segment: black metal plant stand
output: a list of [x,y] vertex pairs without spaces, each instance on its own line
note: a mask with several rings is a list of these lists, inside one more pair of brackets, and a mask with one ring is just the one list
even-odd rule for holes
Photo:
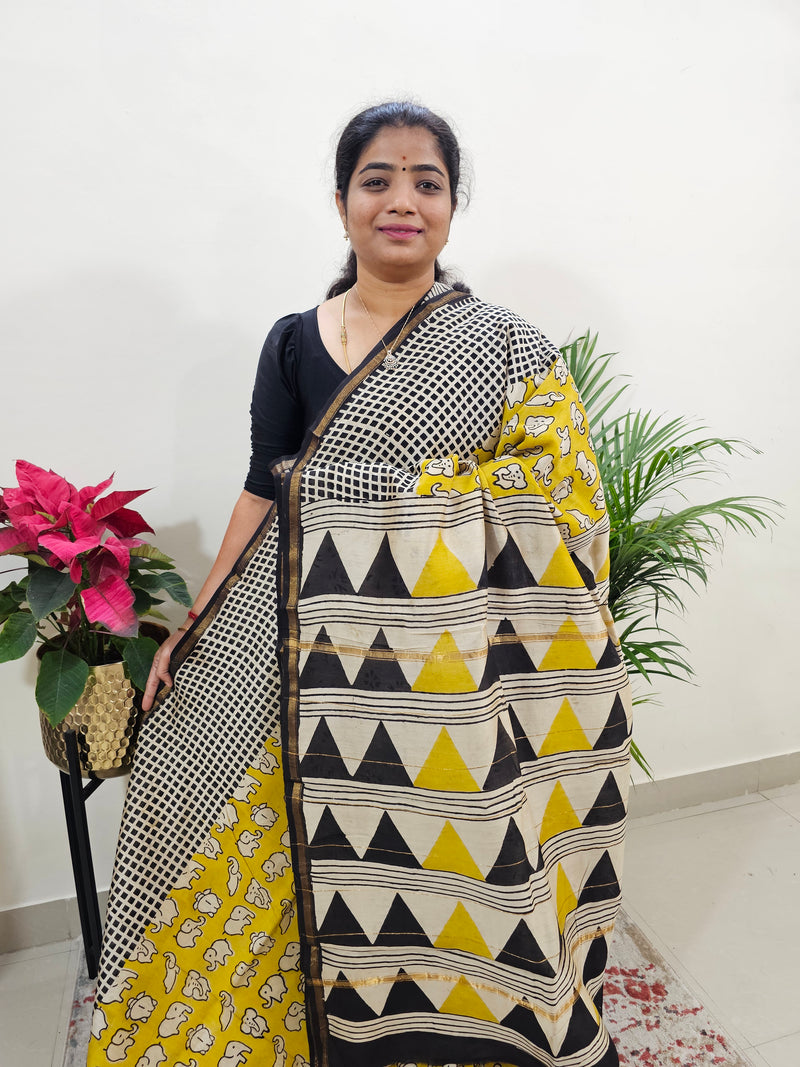
[[102,929],[86,814],[86,800],[104,781],[92,775],[85,785],[80,772],[77,736],[73,730],[65,731],[66,750],[69,773],[60,772],[62,792],[76,892],[88,974],[90,978],[95,978],[98,972],[102,935]]

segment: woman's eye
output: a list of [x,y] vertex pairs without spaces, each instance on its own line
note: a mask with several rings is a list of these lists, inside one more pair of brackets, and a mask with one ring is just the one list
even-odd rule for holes
[[379,178],[373,178],[367,179],[364,183],[364,188],[376,187],[380,187],[385,185],[385,179]]
[[419,187],[425,191],[439,191],[441,187],[435,182],[431,180],[425,180],[419,183]]

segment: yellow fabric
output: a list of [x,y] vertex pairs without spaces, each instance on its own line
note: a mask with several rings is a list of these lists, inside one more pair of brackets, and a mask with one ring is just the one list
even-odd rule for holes
[[[195,854],[119,976],[113,995],[96,1007],[87,1067],[101,1067],[113,1063],[136,1064],[141,1056],[148,1067],[164,1064],[187,1067],[208,1060],[221,1067],[237,1067],[248,1060],[291,1067],[307,1067],[309,1057],[299,956],[299,942],[279,742],[273,738],[224,808],[201,850]],[[152,980],[156,967],[160,972],[160,989]]]

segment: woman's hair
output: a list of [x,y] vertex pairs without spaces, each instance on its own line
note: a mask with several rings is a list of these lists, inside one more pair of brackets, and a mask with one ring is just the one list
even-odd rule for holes
[[[453,211],[458,201],[462,178],[461,154],[458,142],[450,125],[442,118],[425,107],[406,101],[390,101],[366,109],[353,117],[345,127],[338,142],[335,159],[335,175],[336,187],[346,207],[349,184],[356,165],[363,152],[381,130],[387,127],[401,128],[418,127],[427,130],[435,139],[448,172]],[[331,285],[325,295],[328,300],[351,288],[357,280],[357,263],[355,253],[351,247],[341,274]],[[467,286],[449,276],[436,259],[434,266],[435,280],[444,282],[461,291],[470,292]]]

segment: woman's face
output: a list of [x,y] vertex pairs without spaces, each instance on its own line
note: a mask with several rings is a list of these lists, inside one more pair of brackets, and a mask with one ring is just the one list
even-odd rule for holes
[[349,184],[346,203],[338,191],[335,199],[358,261],[359,272],[366,270],[383,281],[405,281],[433,272],[434,262],[447,241],[453,211],[449,177],[435,138],[422,127],[386,127],[378,133],[363,152],[355,167]]

